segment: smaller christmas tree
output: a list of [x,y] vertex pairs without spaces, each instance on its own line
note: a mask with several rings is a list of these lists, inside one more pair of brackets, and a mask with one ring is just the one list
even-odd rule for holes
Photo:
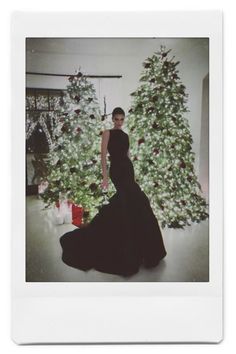
[[102,179],[101,165],[100,160],[100,144],[103,127],[102,119],[95,90],[93,85],[81,71],[79,67],[78,72],[69,77],[69,82],[65,94],[61,99],[61,110],[59,114],[59,121],[55,133],[55,140],[48,156],[47,165],[48,174],[46,179],[49,185],[41,196],[46,204],[46,208],[59,200],[62,195],[74,203],[83,207],[84,211],[84,215],[88,222],[95,214],[105,198],[99,184]]
[[131,95],[133,99],[127,119],[130,132],[131,152],[135,165],[137,180],[149,197],[154,211],[161,223],[162,227],[182,228],[192,222],[200,222],[208,217],[207,204],[204,197],[194,169],[195,154],[192,150],[193,141],[188,121],[184,115],[188,110],[186,104],[188,95],[185,91],[185,85],[181,82],[177,68],[179,61],[174,61],[174,55],[171,59],[167,56],[171,50],[162,45],[160,50],[143,62],[144,70],[141,74],[140,80],[141,84]]

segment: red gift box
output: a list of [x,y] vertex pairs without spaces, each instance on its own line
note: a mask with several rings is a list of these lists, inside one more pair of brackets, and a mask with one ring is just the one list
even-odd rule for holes
[[82,223],[83,213],[83,209],[82,207],[75,204],[72,204],[72,224],[76,226],[80,226]]

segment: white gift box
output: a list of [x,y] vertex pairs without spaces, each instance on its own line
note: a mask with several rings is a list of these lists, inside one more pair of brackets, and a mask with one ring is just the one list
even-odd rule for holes
[[67,201],[63,200],[61,201],[59,201],[59,207],[54,206],[53,209],[53,220],[54,224],[59,225],[59,224],[68,223],[68,224],[72,222],[72,205],[70,204],[68,205]]

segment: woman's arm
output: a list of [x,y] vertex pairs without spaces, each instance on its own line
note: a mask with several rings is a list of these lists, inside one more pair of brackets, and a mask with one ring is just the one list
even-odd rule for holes
[[107,167],[106,163],[107,147],[109,139],[110,131],[108,130],[104,130],[102,134],[101,149],[101,157],[102,171],[103,179],[108,179]]
[[128,149],[127,155],[129,158],[130,160],[131,158],[130,153],[130,149]]
[[127,155],[131,161],[130,151],[129,146],[130,148],[129,135],[128,138],[128,150]]

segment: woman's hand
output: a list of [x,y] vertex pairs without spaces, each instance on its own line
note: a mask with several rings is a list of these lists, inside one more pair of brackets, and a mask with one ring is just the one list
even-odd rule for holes
[[103,178],[103,180],[101,184],[101,188],[104,189],[108,189],[108,178]]

